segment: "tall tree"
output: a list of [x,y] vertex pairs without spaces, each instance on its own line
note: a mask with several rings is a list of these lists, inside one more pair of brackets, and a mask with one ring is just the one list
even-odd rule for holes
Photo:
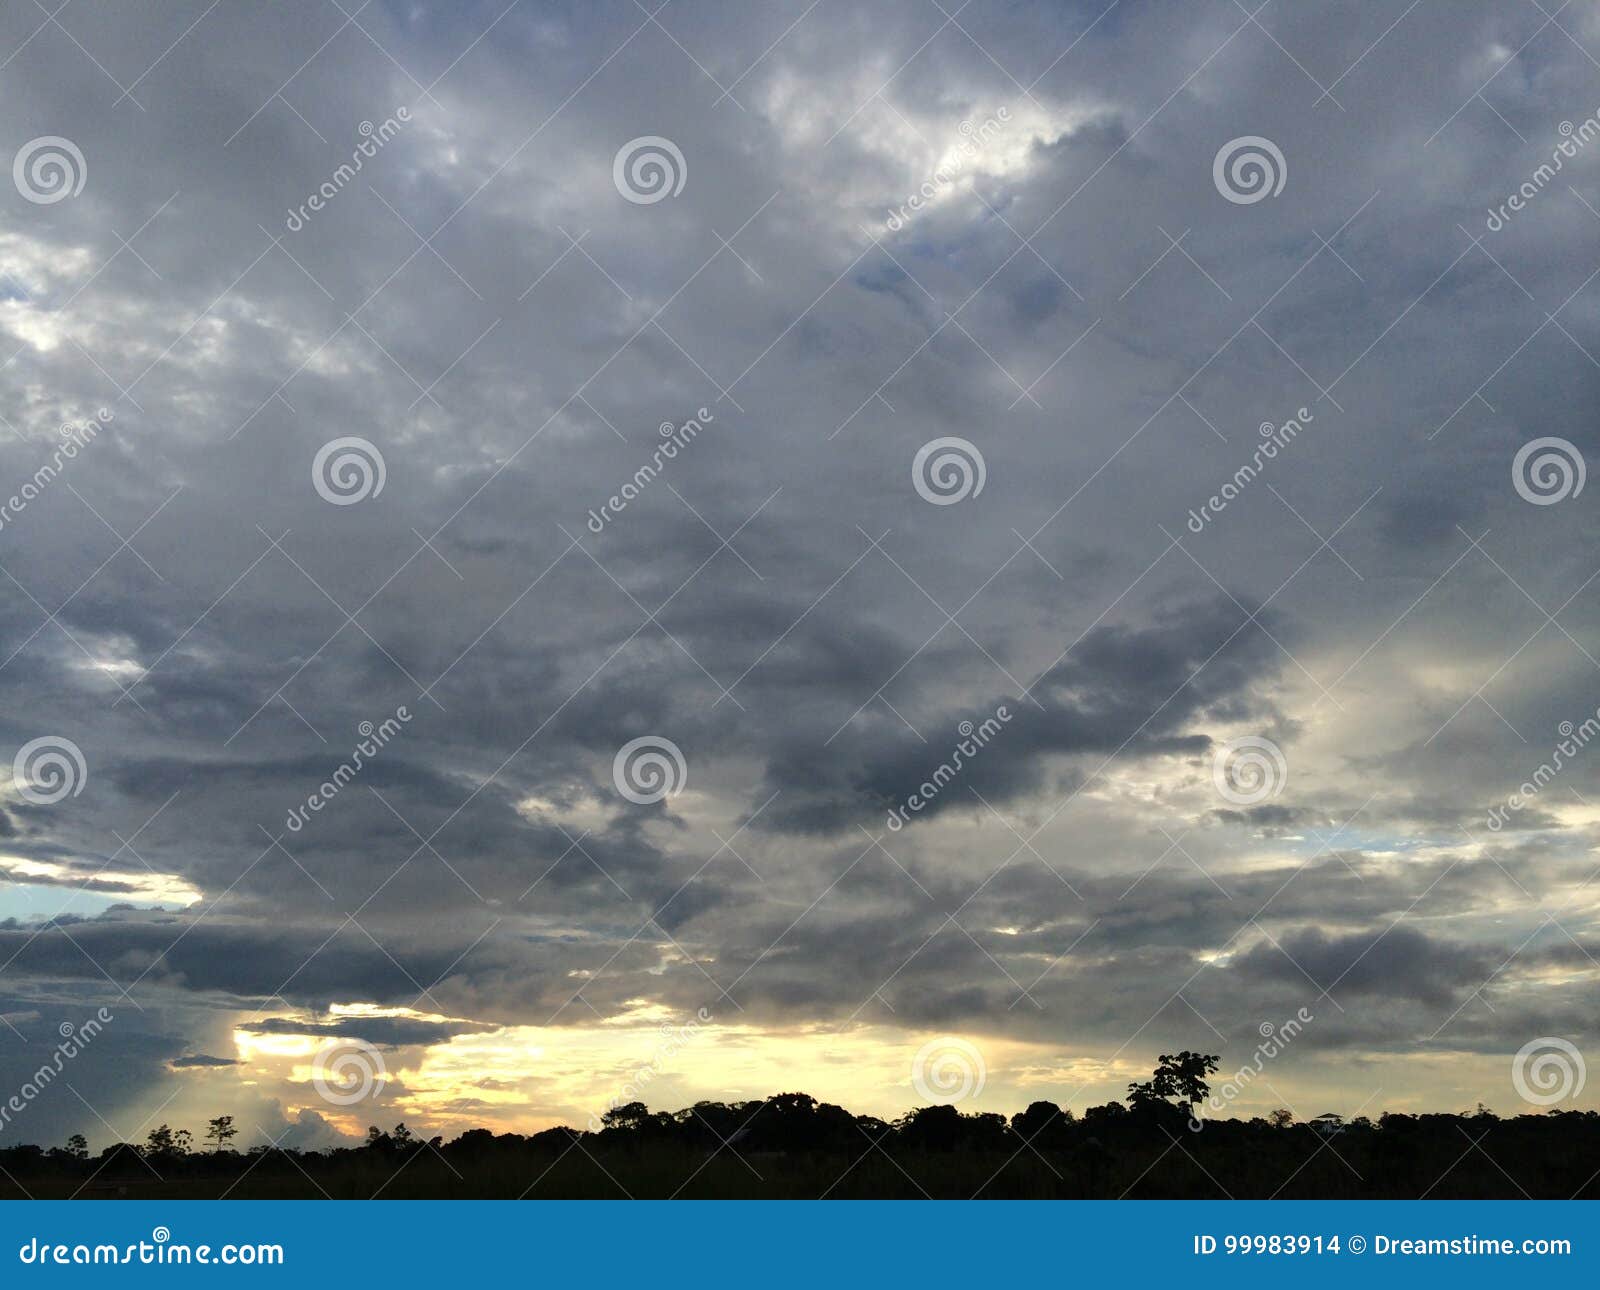
[[219,1151],[225,1147],[229,1140],[237,1135],[237,1130],[233,1126],[233,1116],[224,1114],[209,1121],[206,1136],[206,1141],[214,1143],[213,1151]]
[[1171,1105],[1174,1098],[1192,1110],[1210,1094],[1206,1077],[1218,1069],[1219,1056],[1184,1050],[1176,1054],[1162,1054],[1150,1081],[1140,1083],[1130,1083],[1128,1087],[1129,1099],[1135,1108],[1147,1109],[1159,1105]]
[[143,1153],[152,1156],[164,1156],[174,1154],[177,1149],[175,1133],[167,1124],[163,1123],[149,1132]]

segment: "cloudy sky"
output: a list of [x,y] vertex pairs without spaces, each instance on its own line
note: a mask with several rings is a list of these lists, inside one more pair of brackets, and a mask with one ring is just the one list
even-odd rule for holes
[[[656,1108],[799,1089],[885,1116],[943,1095],[977,1111],[1104,1103],[1175,1046],[1207,1049],[1234,1071],[1289,1017],[1312,1017],[1229,1113],[1595,1106],[1597,887],[1600,561],[1585,474],[1600,381],[1600,7],[1586,0],[1305,4],[1176,0],[367,4],[73,3],[0,12],[0,152],[15,159],[0,211],[0,1096],[21,1092],[0,1142],[125,1138],[231,1111],[251,1141],[316,1145],[400,1119],[433,1132],[582,1123],[632,1084]],[[60,1058],[65,1030],[111,1017]]]

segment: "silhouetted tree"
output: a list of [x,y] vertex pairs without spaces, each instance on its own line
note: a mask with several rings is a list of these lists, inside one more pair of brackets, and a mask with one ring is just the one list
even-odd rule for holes
[[149,1131],[143,1153],[148,1157],[168,1157],[180,1154],[187,1148],[180,1145],[179,1135],[164,1123]]
[[[161,1123],[140,1145],[114,1144],[90,1162],[88,1141],[77,1133],[61,1148],[0,1144],[0,1198],[14,1195],[369,1194],[460,1197],[538,1194],[555,1197],[606,1194],[668,1195],[692,1177],[696,1195],[780,1198],[828,1192],[840,1196],[1146,1197],[1264,1196],[1400,1198],[1427,1195],[1477,1200],[1519,1194],[1599,1199],[1600,1112],[1557,1111],[1500,1118],[1483,1105],[1464,1113],[1385,1114],[1377,1125],[1363,1115],[1351,1119],[1335,1153],[1308,1153],[1308,1134],[1286,1107],[1258,1117],[1210,1120],[1201,1139],[1186,1135],[1177,1116],[1206,1096],[1216,1057],[1185,1051],[1162,1056],[1150,1080],[1131,1085],[1132,1112],[1118,1101],[1087,1109],[1080,1120],[1048,1101],[1036,1101],[1011,1119],[939,1105],[911,1110],[892,1125],[791,1091],[761,1101],[705,1102],[674,1112],[651,1113],[641,1102],[615,1108],[598,1134],[560,1126],[528,1136],[471,1129],[449,1144],[402,1125],[368,1131],[367,1146],[307,1150],[254,1146],[245,1161],[226,1148],[236,1135],[230,1115],[208,1120],[205,1141],[216,1149],[191,1158],[188,1132]],[[1494,1155],[1461,1156],[1458,1139],[1466,1131]],[[1160,1131],[1182,1135],[1183,1153]],[[1456,1161],[1442,1176],[1440,1161]]]
[[1162,1106],[1171,1106],[1174,1098],[1191,1111],[1210,1094],[1206,1076],[1216,1072],[1219,1060],[1217,1056],[1184,1050],[1179,1053],[1162,1055],[1150,1081],[1128,1084],[1129,1099],[1136,1110],[1149,1111]]
[[1065,1137],[1068,1126],[1074,1121],[1070,1110],[1064,1112],[1053,1103],[1046,1101],[1037,1101],[1012,1117],[1011,1124],[1012,1131],[1038,1148],[1060,1145]]
[[496,1136],[488,1129],[472,1129],[464,1133],[451,1144],[449,1150],[451,1155],[475,1161],[490,1159],[498,1145]]
[[237,1130],[233,1127],[234,1117],[230,1115],[223,1115],[208,1121],[206,1140],[214,1144],[213,1151],[220,1151],[226,1146],[227,1142],[237,1135]]
[[981,1112],[962,1117],[961,1124],[962,1129],[961,1142],[962,1149],[979,1153],[1003,1151],[1011,1145],[1007,1120],[1003,1115],[993,1112]]
[[909,1146],[926,1151],[947,1152],[956,1149],[961,1135],[961,1116],[954,1106],[941,1104],[917,1109],[908,1114],[897,1125],[899,1137]]
[[639,1126],[649,1119],[650,1115],[648,1108],[643,1102],[635,1101],[608,1110],[602,1114],[601,1119],[603,1125],[608,1128],[630,1128]]

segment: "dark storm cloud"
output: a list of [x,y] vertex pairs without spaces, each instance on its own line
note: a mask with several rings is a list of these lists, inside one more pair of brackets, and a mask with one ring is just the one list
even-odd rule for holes
[[[1040,788],[1049,775],[1052,758],[1089,753],[1124,753],[1129,757],[1203,753],[1211,746],[1208,735],[1183,731],[1197,716],[1231,706],[1228,716],[1269,715],[1251,687],[1269,678],[1278,661],[1273,644],[1260,632],[1245,632],[1249,613],[1224,600],[1171,609],[1148,627],[1096,627],[1029,687],[1030,695],[996,697],[992,703],[934,720],[923,738],[901,726],[880,728],[871,741],[851,740],[839,749],[807,739],[786,740],[794,748],[768,765],[768,785],[774,789],[797,786],[769,818],[773,824],[800,832],[836,830],[873,810],[893,812],[931,781],[939,766],[953,757],[960,772],[919,810],[922,819],[953,808],[973,809],[973,796],[1003,804]],[[993,732],[962,760],[951,750],[964,741],[965,733],[989,720]]]
[[352,1037],[387,1046],[397,1046],[437,1043],[461,1034],[477,1033],[490,1028],[466,1022],[434,1022],[404,1017],[358,1017],[325,1022],[272,1019],[240,1025],[241,1029],[254,1034],[286,1034],[325,1037]]
[[231,925],[223,921],[170,917],[157,922],[128,919],[62,920],[37,928],[10,927],[0,931],[3,954],[14,974],[115,982],[132,992],[142,983],[224,993],[239,998],[261,1000],[277,997],[320,1008],[349,995],[390,1003],[411,1004],[426,998],[425,990],[445,976],[460,948],[416,943],[386,951],[352,926],[331,939],[328,930],[309,925],[278,931],[263,924]]
[[1327,824],[1327,819],[1322,814],[1305,809],[1272,804],[1241,810],[1220,808],[1212,812],[1213,818],[1225,824],[1248,825],[1263,829],[1281,830],[1295,825],[1316,823]]
[[1452,1001],[1461,986],[1473,986],[1485,980],[1496,964],[1493,950],[1438,941],[1415,929],[1402,928],[1334,937],[1313,928],[1283,936],[1280,946],[1264,945],[1255,947],[1238,961],[1238,970],[1247,977],[1272,977],[1283,973],[1285,956],[1302,969],[1319,990],[1339,986],[1352,995],[1389,995],[1437,1005]]

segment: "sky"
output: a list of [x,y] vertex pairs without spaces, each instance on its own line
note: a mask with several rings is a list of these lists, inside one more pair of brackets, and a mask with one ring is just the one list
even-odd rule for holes
[[1594,1107],[1600,794],[1600,566],[1585,462],[1600,449],[1600,9],[1592,3],[1192,0],[359,4],[346,0],[70,4],[0,12],[0,396],[0,1142],[116,1141],[232,1113],[243,1145],[329,1146],[398,1120],[428,1134],[585,1124],[621,1099],[666,1109],[798,1090],[885,1117],[937,1099],[973,1112],[1103,1104],[1180,1047],[1253,1072],[1211,1115]]

